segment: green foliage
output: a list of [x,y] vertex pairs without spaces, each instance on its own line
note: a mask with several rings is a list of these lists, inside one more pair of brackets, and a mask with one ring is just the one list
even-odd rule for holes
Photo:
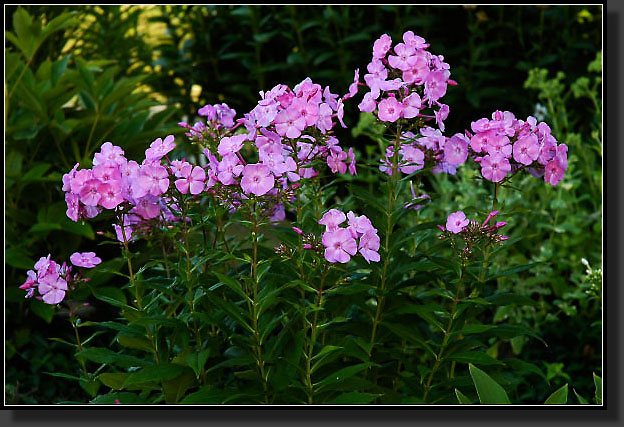
[[[6,207],[9,322],[7,341],[8,401],[19,403],[75,402],[137,404],[375,404],[452,404],[567,403],[571,386],[579,403],[602,402],[600,377],[594,374],[593,383],[585,371],[598,370],[602,279],[601,262],[601,170],[602,150],[600,80],[602,61],[593,25],[575,21],[579,8],[434,7],[157,6],[150,8],[89,6],[80,8],[16,8],[7,34],[6,87]],[[553,135],[569,146],[570,164],[565,180],[556,189],[527,175],[499,189],[499,217],[510,223],[510,239],[502,246],[482,245],[468,261],[458,258],[436,228],[450,212],[462,209],[476,219],[488,213],[493,201],[476,168],[464,165],[456,176],[428,174],[429,170],[392,180],[378,173],[378,157],[390,143],[385,127],[370,114],[345,113],[351,132],[337,130],[340,138],[353,140],[358,154],[358,176],[335,180],[322,175],[300,187],[304,210],[278,226],[269,225],[254,212],[230,213],[206,194],[180,201],[189,226],[157,227],[125,249],[114,239],[110,224],[118,220],[104,212],[96,221],[75,223],[67,218],[60,188],[62,176],[77,162],[85,169],[104,140],[123,147],[128,158],[139,158],[151,140],[176,132],[175,123],[184,113],[190,123],[200,105],[225,101],[243,113],[258,100],[257,92],[280,82],[294,85],[307,76],[331,85],[333,92],[344,93],[358,65],[363,76],[374,35],[386,32],[395,37],[408,28],[424,36],[450,64],[459,86],[448,94],[454,109],[447,126],[449,135],[498,108],[528,113],[527,92],[547,106],[535,109],[553,126]],[[332,265],[303,247],[291,224],[320,236],[319,215],[333,206],[366,214],[380,231],[382,262],[366,264],[360,257],[345,265]],[[14,289],[39,257],[48,253],[61,260],[77,249],[94,248],[106,261],[88,273],[90,281],[74,292],[69,303],[58,309],[38,301],[23,302],[23,292]],[[404,208],[411,199],[409,182],[436,201],[417,211]],[[196,160],[199,147],[181,144],[176,154]],[[582,355],[568,352],[570,334],[583,345]],[[461,44],[445,33],[450,25],[464,30]],[[141,32],[149,24],[166,29],[159,35]],[[279,242],[288,246],[287,256],[273,250]],[[500,79],[507,79],[509,93],[500,94]],[[524,48],[508,52],[511,40]]]

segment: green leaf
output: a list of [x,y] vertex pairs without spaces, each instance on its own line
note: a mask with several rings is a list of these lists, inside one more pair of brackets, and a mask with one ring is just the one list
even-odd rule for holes
[[193,369],[196,375],[196,378],[200,379],[199,378],[208,358],[210,353],[210,349],[208,348],[199,352],[193,352],[187,355],[185,360],[188,365]]
[[106,394],[97,396],[97,397],[89,402],[92,404],[115,404],[117,400],[121,404],[148,404],[149,402],[138,394],[127,392],[111,392]]
[[16,268],[23,269],[33,269],[34,267],[35,261],[31,259],[27,253],[22,248],[16,247],[14,248],[10,248],[5,251],[5,264],[9,265]]
[[553,393],[548,397],[544,403],[547,404],[565,404],[567,403],[568,391],[568,384],[566,383],[565,385]]
[[509,404],[511,403],[504,389],[483,371],[471,364],[469,364],[469,370],[479,397],[479,401],[483,404]]
[[46,163],[37,164],[32,168],[21,178],[21,182],[26,183],[32,181],[39,181],[44,180],[43,175],[51,166],[50,164]]
[[237,398],[247,394],[237,393],[233,390],[223,390],[212,388],[214,386],[203,386],[200,390],[189,395],[180,401],[181,404],[222,404],[225,400]]
[[195,374],[190,369],[186,368],[186,370],[180,375],[170,380],[162,381],[162,387],[163,393],[167,404],[173,404],[178,403],[181,398],[183,397],[187,390],[195,385]]
[[363,363],[341,369],[332,374],[328,375],[325,379],[313,385],[319,390],[321,390],[336,383],[340,383],[347,379],[372,366],[377,366],[376,364],[371,362],[366,362],[368,363]]
[[163,364],[148,366],[138,371],[132,373],[124,382],[124,387],[132,385],[142,384],[152,382],[159,382],[172,380],[184,373],[185,367],[179,364],[167,363],[163,363]]
[[105,385],[116,390],[120,390],[124,388],[124,383],[131,373],[103,373],[98,376],[98,379]]
[[582,404],[589,404],[589,402],[584,398],[577,393],[576,390],[573,389],[574,392],[577,398],[579,403]]
[[524,305],[537,306],[538,302],[526,296],[509,293],[498,293],[491,295],[484,299],[493,304],[498,306],[515,305]]
[[492,357],[485,353],[477,351],[466,351],[456,353],[444,358],[448,360],[464,363],[472,363],[480,365],[505,365],[504,363]]
[[363,393],[354,391],[352,392],[344,393],[340,395],[334,399],[328,402],[328,404],[369,404],[382,395],[383,394],[377,394]]
[[44,320],[49,324],[52,320],[55,313],[55,305],[46,304],[43,301],[37,300],[33,298],[30,307],[33,312]]
[[455,389],[455,393],[459,403],[462,404],[472,404],[472,402],[468,397],[463,394],[456,388]]
[[602,381],[601,377],[600,377],[594,373],[593,372],[593,376],[595,387],[595,400],[596,404],[601,405],[602,403]]
[[117,340],[119,344],[125,347],[144,351],[151,354],[153,351],[150,341],[146,338],[141,336],[133,336],[121,334],[117,336]]
[[77,356],[99,363],[110,364],[114,364],[123,367],[128,367],[143,366],[148,363],[142,359],[133,356],[117,353],[106,348],[94,347],[90,347],[76,353]]

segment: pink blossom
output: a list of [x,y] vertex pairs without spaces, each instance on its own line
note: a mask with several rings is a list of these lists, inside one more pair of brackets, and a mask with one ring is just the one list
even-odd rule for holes
[[230,137],[226,137],[222,138],[218,146],[218,153],[222,156],[231,153],[235,153],[239,151],[243,146],[243,144],[248,135],[244,134],[239,134]]
[[101,194],[99,192],[100,181],[96,179],[91,179],[86,181],[80,192],[80,200],[84,205],[91,206],[96,206],[101,198]]
[[545,166],[544,181],[552,185],[556,185],[563,179],[564,175],[564,170],[561,166],[558,161],[552,160]]
[[254,193],[257,196],[262,196],[271,190],[275,183],[275,179],[268,166],[261,164],[247,164],[242,171],[241,187],[246,194]]
[[80,267],[88,268],[92,268],[101,263],[103,261],[93,252],[87,252],[81,253],[75,252],[70,256],[70,260],[73,265]]
[[348,224],[348,228],[355,239],[366,233],[371,232],[376,233],[377,231],[373,226],[369,218],[364,215],[357,216],[351,211],[347,212]]
[[450,165],[457,166],[465,162],[467,158],[468,154],[468,140],[463,134],[457,133],[446,142],[444,146],[444,161]]
[[486,151],[491,155],[500,154],[505,157],[510,157],[512,153],[512,147],[509,139],[506,135],[500,134],[494,134],[488,139],[488,143],[485,147]]
[[402,117],[408,119],[416,117],[419,113],[419,109],[422,108],[422,105],[420,97],[418,93],[415,92],[404,98],[402,104],[403,108],[402,113]]
[[141,175],[139,180],[143,186],[147,189],[149,194],[156,196],[158,196],[166,192],[169,186],[169,178],[167,170],[165,167],[158,165],[145,165],[141,167]]
[[122,148],[114,145],[110,142],[106,142],[102,144],[100,152],[95,153],[93,161],[93,167],[101,164],[106,164],[113,165],[122,163],[126,160],[123,156],[124,152]]
[[360,237],[359,244],[359,252],[370,265],[370,261],[376,262],[380,262],[380,256],[378,252],[380,245],[380,239],[376,232],[369,230],[364,234]]
[[374,97],[373,96],[372,92],[366,92],[362,100],[358,106],[359,110],[363,112],[374,112],[377,107],[377,105]]
[[515,142],[513,146],[513,159],[519,163],[526,165],[529,165],[538,158],[539,154],[539,146],[537,136],[534,134],[529,134],[528,136],[522,137]]
[[460,233],[469,223],[469,221],[466,217],[463,211],[459,211],[450,214],[447,219],[446,225],[446,229],[456,234]]
[[386,34],[382,34],[374,43],[373,46],[373,58],[377,59],[384,58],[386,54],[391,48],[392,40],[390,36]]
[[174,137],[173,135],[168,135],[163,142],[162,138],[158,138],[151,143],[150,147],[145,152],[146,158],[152,160],[160,160],[164,156],[175,148]]
[[507,158],[504,157],[500,154],[496,154],[492,155],[487,155],[481,160],[480,164],[483,177],[493,182],[499,182],[504,179],[507,173],[511,171],[511,166]]
[[400,118],[403,110],[403,106],[393,97],[382,99],[382,101],[379,104],[379,114],[378,112],[379,119],[383,121],[394,122]]
[[436,101],[440,98],[446,94],[447,88],[447,75],[448,71],[443,71],[433,71],[428,74],[424,82],[425,87],[424,92],[426,100],[427,99],[431,102]]
[[64,299],[67,289],[67,282],[57,274],[55,275],[49,275],[39,278],[38,292],[43,296],[43,302],[53,305],[60,303]]
[[201,193],[204,189],[205,186],[206,174],[203,168],[199,166],[194,166],[187,176],[183,176],[174,183],[177,189],[183,194],[189,192],[194,195]]
[[348,151],[348,156],[350,160],[349,165],[348,163],[348,168],[351,175],[357,175],[356,165],[356,161],[353,149],[351,146]]
[[159,204],[159,197],[148,194],[144,196],[136,199],[135,207],[131,211],[131,212],[140,216],[145,219],[150,219],[155,218],[159,216],[161,211]]
[[350,232],[346,229],[341,228],[334,231],[327,231],[322,236],[322,242],[326,249],[324,253],[326,260],[333,263],[334,262],[346,263],[351,259],[349,258],[357,253],[357,244],[355,239],[351,236]]
[[417,59],[414,55],[416,50],[411,46],[403,43],[398,43],[394,48],[396,55],[392,55],[388,56],[388,61],[391,67],[404,71],[409,70],[415,65]]
[[100,205],[106,209],[113,209],[125,200],[122,195],[122,190],[121,185],[117,182],[111,182],[109,183],[103,183],[99,185],[97,189],[100,196],[98,203]]
[[344,213],[336,209],[331,209],[323,215],[323,217],[317,222],[320,224],[326,226],[326,231],[333,231],[337,230],[340,224],[344,222],[347,218]]
[[339,173],[344,174],[347,169],[347,164],[344,162],[347,158],[347,153],[341,150],[339,151],[335,150],[331,150],[329,155],[326,160],[328,165],[333,173]]
[[400,153],[402,156],[400,169],[402,173],[410,174],[424,167],[424,155],[423,151],[418,148],[411,145],[405,145],[400,148]]

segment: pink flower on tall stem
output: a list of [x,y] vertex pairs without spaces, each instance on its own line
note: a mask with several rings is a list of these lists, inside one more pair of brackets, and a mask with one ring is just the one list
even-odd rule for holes
[[241,187],[246,194],[254,194],[257,196],[261,196],[269,192],[274,187],[275,179],[268,166],[261,164],[247,164],[242,171],[242,178],[240,183]]
[[323,234],[322,238],[322,242],[326,249],[325,250],[324,255],[327,261],[334,262],[346,263],[351,259],[349,258],[357,253],[357,244],[355,240],[347,229],[342,228],[334,231],[328,231]]

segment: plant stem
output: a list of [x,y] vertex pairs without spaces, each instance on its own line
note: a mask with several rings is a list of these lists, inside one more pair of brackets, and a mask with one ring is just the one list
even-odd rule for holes
[[462,262],[462,267],[459,278],[455,297],[453,301],[453,305],[448,323],[444,333],[443,340],[439,351],[436,357],[435,362],[426,384],[424,394],[422,400],[426,401],[427,396],[431,388],[431,384],[434,374],[438,369],[442,360],[443,354],[448,342],[453,324],[454,317],[457,309],[464,274],[465,266]]
[[255,349],[259,374],[260,375],[265,397],[265,403],[269,403],[268,394],[268,387],[262,352],[262,345],[258,328],[259,313],[258,312],[258,298],[259,286],[257,274],[258,256],[258,221],[256,209],[256,202],[255,199],[253,203],[252,222],[252,252],[251,274],[253,289],[252,316],[252,323],[256,344]]
[[190,250],[187,221],[187,212],[186,197],[180,204],[182,212],[182,216],[184,235],[186,262],[186,281],[189,294],[189,306],[191,313],[193,324],[193,330],[198,350],[201,350],[202,346],[202,342],[197,324],[197,321],[194,315],[195,314],[193,288],[193,284],[191,280],[191,273]]
[[[76,322],[76,320],[73,316],[70,320],[70,321],[74,330],[76,339],[77,345],[79,352],[82,352],[82,344],[80,339],[78,330]],[[85,361],[80,357],[78,359],[82,367],[86,379],[88,380],[89,378],[88,372],[86,366]]]
[[385,299],[385,289],[387,281],[388,269],[390,261],[390,238],[392,231],[392,212],[397,199],[398,169],[398,155],[400,144],[400,130],[397,134],[394,145],[391,174],[387,182],[388,194],[386,215],[387,219],[384,245],[385,255],[383,269],[380,286],[377,288],[380,292],[376,312],[373,321],[370,343],[370,347],[368,353],[369,359],[374,346],[377,328],[381,320],[382,312]]
[[325,279],[328,271],[329,264],[325,263],[321,279],[319,288],[317,291],[317,299],[316,304],[317,310],[316,308],[311,326],[311,335],[310,342],[308,349],[306,364],[306,376],[308,391],[308,403],[311,404],[313,403],[314,388],[313,387],[311,375],[311,362],[317,337],[317,327],[319,311],[322,305],[322,296]]
[[[129,271],[130,279],[131,284],[135,291],[135,300],[137,307],[139,311],[143,311],[142,306],[141,296],[135,280],[135,276],[134,276],[130,253],[124,224],[123,212],[120,218],[121,233],[123,238],[123,245],[125,250],[124,254],[127,261]],[[149,327],[145,325],[146,332],[150,341],[152,347],[152,351],[155,357],[156,362],[159,364],[160,362],[156,345],[154,338]]]

